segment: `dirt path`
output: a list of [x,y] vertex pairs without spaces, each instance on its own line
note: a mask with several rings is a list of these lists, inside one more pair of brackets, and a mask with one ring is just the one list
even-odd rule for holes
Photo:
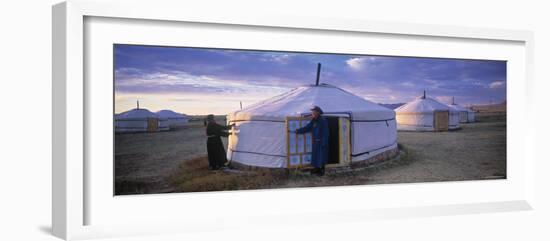
[[426,132],[421,133],[413,132],[398,132],[398,141],[409,149],[415,160],[408,165],[382,170],[372,173],[368,183],[390,183],[469,180],[483,179],[506,178],[506,127],[505,122],[493,122],[491,123],[482,123],[462,124],[462,130],[457,131],[440,133]]

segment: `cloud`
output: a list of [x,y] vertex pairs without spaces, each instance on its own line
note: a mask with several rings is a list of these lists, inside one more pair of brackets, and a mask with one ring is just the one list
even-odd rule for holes
[[434,85],[438,84],[438,81],[431,79],[427,79],[424,81],[430,84]]
[[260,85],[239,80],[224,79],[216,77],[204,75],[194,75],[181,71],[159,72],[144,74],[126,74],[124,70],[120,70],[115,73],[117,79],[116,90],[119,92],[137,92],[160,93],[180,92],[203,93],[239,93],[243,94],[252,93],[263,93],[267,94],[278,93],[289,90],[288,88],[268,85]]
[[494,89],[504,87],[506,83],[504,82],[506,81],[495,81],[489,84],[489,88]]
[[362,70],[367,66],[369,62],[377,60],[376,59],[376,57],[356,57],[354,58],[353,58],[346,60],[346,64],[352,69],[358,71],[358,70]]
[[407,87],[414,87],[415,85],[415,84],[409,81],[408,81],[401,83],[402,86]]
[[439,81],[432,79],[425,79],[424,81],[429,84],[429,85],[425,87],[429,87],[429,89],[439,89],[441,88],[443,84]]
[[275,62],[281,64],[288,64],[293,56],[295,55],[293,54],[287,54],[289,53],[281,54],[275,54],[269,53],[271,54],[266,54],[265,57],[260,59],[260,60],[270,62]]

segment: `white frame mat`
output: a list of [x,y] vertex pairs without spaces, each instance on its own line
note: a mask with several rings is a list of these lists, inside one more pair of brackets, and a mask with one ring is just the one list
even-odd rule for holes
[[[528,31],[485,29],[480,28],[365,21],[342,19],[305,18],[292,16],[260,15],[209,15],[205,9],[195,9],[182,1],[166,1],[161,4],[126,1],[99,2],[74,0],[53,6],[53,114],[53,171],[52,218],[53,234],[64,239],[81,239],[120,236],[198,232],[208,230],[264,228],[273,226],[298,227],[308,223],[329,223],[509,211],[532,210],[534,201],[535,139],[531,103],[533,63],[533,34]],[[113,196],[112,129],[112,43],[251,49],[390,55],[507,60],[508,69],[507,180],[502,180],[401,184],[222,192]],[[310,203],[328,198],[343,200],[348,204],[326,208],[320,204],[296,205],[296,201]],[[204,206],[220,202],[232,207],[214,212],[205,210]],[[293,41],[264,41],[272,36],[292,36]],[[209,38],[221,32],[227,33],[223,39]],[[136,28],[155,34],[137,34]],[[346,40],[346,46],[335,44]],[[321,40],[312,45],[312,39]],[[165,37],[168,30],[172,37]]]

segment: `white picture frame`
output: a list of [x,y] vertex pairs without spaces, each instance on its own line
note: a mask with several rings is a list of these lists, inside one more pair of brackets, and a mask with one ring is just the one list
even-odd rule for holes
[[[364,220],[522,210],[532,210],[534,199],[534,129],[526,116],[531,116],[529,107],[533,69],[533,33],[528,31],[487,29],[464,27],[364,21],[345,19],[304,18],[288,16],[262,15],[232,15],[214,16],[177,1],[158,4],[152,3],[115,1],[101,2],[73,0],[53,6],[53,115],[52,220],[53,234],[64,239],[77,239],[131,235],[202,231],[208,223],[215,229],[234,227],[244,224],[262,226],[279,222],[283,225],[296,225],[301,223],[338,222],[353,220]],[[477,181],[421,184],[369,185],[362,187],[345,187],[235,192],[220,192],[204,194],[183,194],[149,195],[138,197],[111,197],[114,201],[105,201],[106,196],[96,200],[92,185],[96,180],[85,173],[95,165],[85,160],[90,155],[87,124],[93,111],[86,99],[95,97],[86,96],[89,87],[85,81],[86,55],[85,20],[94,18],[111,18],[124,21],[156,22],[150,28],[167,23],[220,25],[225,29],[250,27],[257,31],[275,31],[281,33],[287,31],[315,32],[315,34],[337,33],[371,34],[389,36],[393,38],[418,38],[451,42],[456,45],[473,41],[485,44],[488,48],[498,42],[510,46],[510,55],[499,55],[497,46],[491,51],[514,64],[512,76],[507,82],[514,88],[508,88],[509,106],[508,144],[509,174],[506,180],[486,182]],[[296,210],[289,208],[296,203],[272,205],[275,200],[290,196],[306,201],[312,198],[322,198],[328,195],[356,197],[360,200],[350,201],[348,206],[323,209],[318,207]],[[212,221],[182,207],[182,203],[199,206],[221,201],[236,205],[236,210],[213,214],[221,221]],[[148,203],[154,205],[163,204],[163,211],[145,210],[140,217],[133,217],[129,210],[113,211],[137,204],[146,208]],[[440,200],[424,200],[412,198],[422,192],[429,198],[451,189],[466,196],[459,198],[451,195]],[[396,197],[395,193],[410,195],[411,199],[383,202],[384,198]],[[367,207],[363,206],[362,194],[374,196]],[[266,205],[243,205],[241,200],[252,200]],[[89,217],[94,215],[103,217],[97,222],[90,222]],[[193,218],[193,223],[180,216],[185,213]],[[436,56],[439,46],[425,56]],[[521,134],[514,127],[528,126]],[[494,196],[485,196],[487,190],[495,190]],[[113,223],[103,223],[109,214]],[[100,203],[91,209],[90,202]],[[171,207],[175,214],[167,212]],[[323,219],[327,214],[331,219]],[[110,85],[112,80],[105,80]]]

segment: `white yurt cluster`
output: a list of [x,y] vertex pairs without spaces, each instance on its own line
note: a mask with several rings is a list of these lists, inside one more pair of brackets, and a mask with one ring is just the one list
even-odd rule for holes
[[395,109],[396,113],[397,127],[398,130],[414,131],[441,131],[454,130],[460,128],[459,123],[459,112],[454,109],[431,98],[427,97],[425,91],[423,96],[418,97],[414,100]]
[[160,118],[165,119],[166,119],[170,128],[176,128],[184,126],[188,123],[188,119],[189,119],[186,115],[172,111],[173,110],[161,110],[156,112],[156,113]]
[[[318,106],[323,110],[325,119],[331,118],[339,123],[347,123],[349,136],[345,138],[340,138],[340,142],[349,143],[348,163],[365,161],[389,150],[397,150],[397,136],[395,116],[395,112],[337,87],[326,84],[297,87],[290,91],[258,103],[238,111],[228,114],[227,119],[229,124],[237,124],[229,137],[227,157],[230,161],[249,166],[273,168],[287,168],[287,117],[305,116],[309,115],[311,106]],[[340,148],[340,152],[347,148]]]
[[[146,132],[150,132],[165,131],[170,130],[170,119],[166,116],[173,116],[172,111],[165,111],[161,114],[152,112],[146,109],[139,107],[139,102],[138,100],[136,108],[114,115],[115,123],[115,132],[118,133]],[[178,114],[174,112],[173,113]]]

